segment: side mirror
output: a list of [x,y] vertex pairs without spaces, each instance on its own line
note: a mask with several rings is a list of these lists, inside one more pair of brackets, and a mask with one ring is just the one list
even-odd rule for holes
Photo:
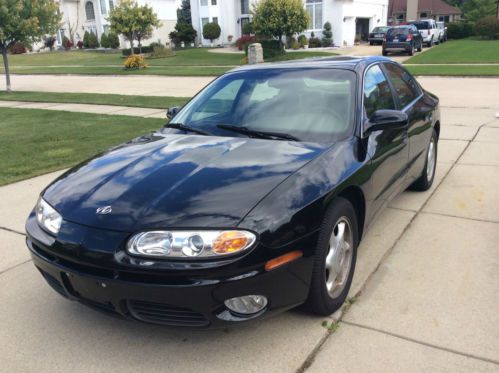
[[173,119],[180,110],[180,107],[172,107],[167,109],[166,116],[169,120]]
[[365,131],[374,131],[392,129],[400,129],[406,127],[408,123],[408,115],[402,111],[392,110],[378,110],[372,114],[366,126]]

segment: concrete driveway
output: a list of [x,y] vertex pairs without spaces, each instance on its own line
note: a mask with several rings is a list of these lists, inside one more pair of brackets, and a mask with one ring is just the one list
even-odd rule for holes
[[[297,310],[241,328],[213,331],[199,331],[165,328],[128,322],[106,316],[61,298],[46,285],[29,260],[23,234],[24,220],[41,190],[58,172],[0,188],[0,244],[0,341],[2,348],[0,371],[54,372],[161,371],[189,372],[196,371],[308,372],[337,371],[342,372],[499,371],[499,175],[499,120],[494,117],[499,105],[499,89],[495,79],[454,79],[433,81],[427,77],[421,82],[442,97],[442,125],[437,173],[434,187],[426,193],[405,192],[392,202],[366,236],[359,249],[358,263],[350,296],[352,306],[342,314],[338,313],[329,322],[342,317],[334,333],[320,326],[324,318],[311,316]],[[467,95],[463,100],[463,86]],[[454,92],[459,86],[461,94]]]

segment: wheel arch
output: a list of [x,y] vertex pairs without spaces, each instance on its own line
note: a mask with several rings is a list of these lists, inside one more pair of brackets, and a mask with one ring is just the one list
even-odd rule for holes
[[435,126],[434,124],[434,129],[437,135],[437,140],[439,139],[440,131],[440,121],[436,121]]
[[338,193],[335,197],[342,197],[348,200],[353,206],[355,210],[357,216],[358,226],[358,235],[359,241],[361,240],[363,235],[364,229],[366,210],[366,202],[364,194],[361,188],[355,185],[350,185],[345,188]]

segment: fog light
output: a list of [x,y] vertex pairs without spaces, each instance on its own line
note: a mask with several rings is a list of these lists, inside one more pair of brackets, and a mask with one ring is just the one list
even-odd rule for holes
[[249,315],[254,314],[260,311],[265,308],[268,302],[267,298],[262,295],[245,295],[247,296],[238,297],[229,299],[224,302],[225,306],[230,310],[236,313],[244,315]]

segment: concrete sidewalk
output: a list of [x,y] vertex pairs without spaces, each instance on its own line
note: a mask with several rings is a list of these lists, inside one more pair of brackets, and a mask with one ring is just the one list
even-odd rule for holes
[[[499,119],[494,119],[495,109],[472,108],[476,102],[472,99],[459,103],[469,108],[443,108],[437,172],[434,187],[426,193],[405,192],[392,202],[365,237],[359,249],[357,266],[350,295],[353,305],[343,314],[337,330],[332,334],[320,325],[325,318],[311,316],[296,310],[240,328],[207,332],[165,328],[127,322],[105,316],[63,299],[47,286],[29,260],[23,237],[24,221],[44,186],[60,173],[55,173],[0,187],[0,260],[0,342],[3,347],[0,371],[53,372],[72,370],[77,372],[140,371],[210,372],[231,371],[274,372],[321,372],[325,371],[352,372],[414,372],[499,371],[499,209]],[[479,97],[470,84],[468,97]],[[441,97],[443,103],[455,100],[451,95]],[[490,105],[485,96],[484,105]]]
[[133,116],[155,118],[166,118],[166,109],[149,108],[133,107],[109,105],[82,104],[70,103],[52,103],[38,102],[16,101],[4,101],[0,100],[0,107],[24,109],[37,109],[63,111],[103,114],[110,115],[118,115]]

